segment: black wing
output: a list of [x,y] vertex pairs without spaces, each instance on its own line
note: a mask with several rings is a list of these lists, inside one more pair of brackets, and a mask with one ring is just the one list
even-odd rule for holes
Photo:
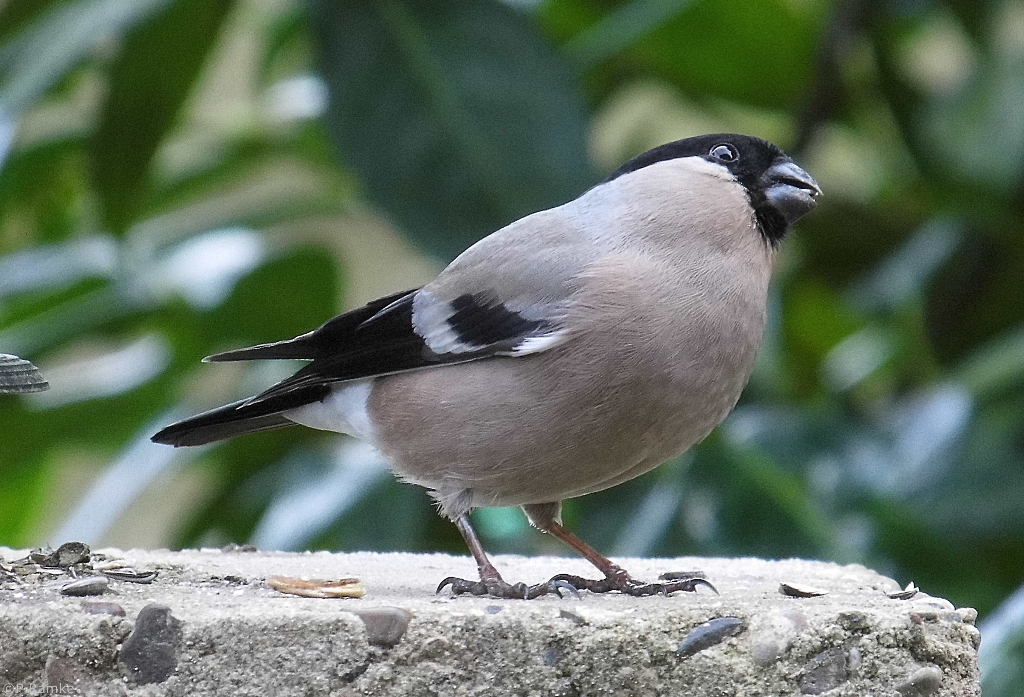
[[334,383],[401,372],[439,365],[464,362],[511,352],[524,336],[546,330],[544,323],[525,319],[487,296],[462,296],[451,303],[451,313],[442,321],[455,340],[452,350],[438,353],[430,348],[413,324],[413,301],[417,291],[406,291],[374,301],[330,320],[316,330],[293,339],[217,354],[206,359],[213,362],[264,359],[299,359],[312,361],[293,375],[254,397],[221,407],[169,426],[152,437],[155,442],[176,445],[198,445],[248,433],[292,425],[282,412],[324,399]]
[[464,362],[495,354],[488,346],[456,352],[437,353],[428,347],[423,337],[415,330],[412,319],[414,290],[385,298],[331,320],[315,331],[293,341],[302,341],[303,356],[292,355],[288,357],[312,359],[311,363],[266,391],[248,400],[249,404],[257,404],[302,389],[363,378],[379,376],[445,364]]
[[317,329],[292,339],[249,347],[215,354],[204,359],[207,362],[224,362],[269,359],[288,359],[313,360],[323,357],[331,348],[343,352],[346,344],[358,329],[390,306],[399,304],[406,299],[410,300],[417,290],[408,290],[381,298],[329,320]]

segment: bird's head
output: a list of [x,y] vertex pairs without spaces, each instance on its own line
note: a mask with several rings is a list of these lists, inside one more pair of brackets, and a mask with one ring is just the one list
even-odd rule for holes
[[610,175],[607,181],[662,161],[693,157],[721,167],[745,189],[760,232],[769,243],[776,245],[781,241],[793,223],[814,208],[821,189],[813,177],[800,167],[776,145],[760,138],[739,134],[717,133],[682,139],[652,149],[632,159]]

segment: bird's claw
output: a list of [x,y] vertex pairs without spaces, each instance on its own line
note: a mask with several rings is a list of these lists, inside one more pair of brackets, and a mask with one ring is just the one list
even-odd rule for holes
[[667,585],[677,586],[667,592],[681,591],[695,592],[698,587],[703,586],[708,588],[717,595],[719,595],[717,588],[707,580],[706,574],[701,571],[687,571],[683,572],[667,572],[663,573],[659,576],[659,580],[671,582]]
[[558,574],[545,583],[528,586],[524,583],[510,584],[499,578],[491,578],[472,581],[455,577],[447,577],[439,584],[436,593],[440,593],[447,587],[451,587],[452,594],[456,596],[466,594],[506,599],[533,599],[552,593],[562,599],[564,590],[580,600],[580,590],[587,590],[593,593],[605,593],[613,591],[636,597],[659,595],[667,596],[675,592],[696,592],[698,587],[705,586],[718,595],[717,589],[707,580],[702,572],[671,572],[660,575],[658,582],[647,583],[633,579],[625,571],[600,579],[590,579],[570,574]]
[[566,580],[553,578],[549,580],[546,584],[540,584],[547,586],[551,589],[550,592],[556,593],[560,598],[564,597],[561,592],[561,590],[566,590],[577,599],[581,599],[578,588]]
[[579,590],[587,590],[594,593],[603,593],[617,589],[612,585],[613,580],[609,578],[597,579],[589,579],[570,574],[560,574],[550,578],[549,583],[566,583]]
[[659,582],[647,583],[633,579],[626,573],[618,574],[599,579],[590,579],[568,574],[560,574],[552,578],[549,583],[565,581],[577,590],[588,590],[594,593],[603,593],[614,591],[636,597],[640,597],[660,594],[666,596],[678,591],[695,592],[699,586],[706,586],[718,595],[717,589],[708,581],[701,572],[669,573],[661,575]]
[[577,588],[567,581],[555,578],[545,583],[528,586],[524,583],[510,584],[501,579],[483,579],[476,581],[471,581],[455,577],[447,577],[439,585],[435,593],[439,593],[450,585],[453,595],[471,594],[477,596],[487,596],[504,599],[522,599],[531,600],[545,595],[554,594],[560,598],[564,597],[563,591],[567,591],[579,600],[580,596]]

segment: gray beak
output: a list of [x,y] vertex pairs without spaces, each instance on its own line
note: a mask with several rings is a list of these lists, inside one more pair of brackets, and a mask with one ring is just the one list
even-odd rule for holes
[[805,171],[788,158],[780,158],[764,173],[765,187],[765,196],[790,225],[816,207],[816,199],[822,192],[817,182]]

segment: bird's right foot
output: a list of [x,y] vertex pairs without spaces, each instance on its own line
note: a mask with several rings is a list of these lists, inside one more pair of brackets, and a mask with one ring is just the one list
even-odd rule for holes
[[594,593],[605,593],[613,591],[636,597],[656,595],[669,595],[677,591],[694,592],[701,586],[707,587],[717,594],[717,590],[706,578],[704,572],[673,572],[662,574],[658,582],[648,583],[634,579],[623,570],[616,567],[616,572],[601,579],[589,579],[570,574],[559,574],[552,578],[549,583],[565,582],[579,590],[587,590]]
[[504,599],[520,599],[531,600],[545,595],[554,594],[564,598],[563,591],[580,598],[578,591],[570,582],[559,579],[553,579],[547,582],[530,586],[524,583],[510,584],[499,578],[491,578],[472,581],[455,577],[447,577],[439,585],[436,592],[440,593],[445,587],[450,586],[454,595],[470,594],[477,596],[487,596]]

